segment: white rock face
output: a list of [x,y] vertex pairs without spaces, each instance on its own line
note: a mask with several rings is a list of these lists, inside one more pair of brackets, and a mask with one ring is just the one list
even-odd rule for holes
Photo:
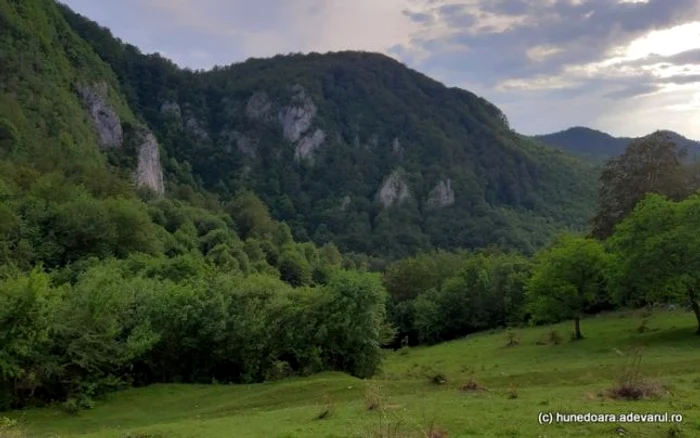
[[178,103],[170,101],[166,101],[161,105],[160,112],[176,118],[181,120],[182,114],[181,108]]
[[428,198],[427,204],[429,207],[436,208],[446,207],[455,204],[455,193],[452,187],[452,183],[450,179],[446,179],[439,182],[431,191]]
[[135,175],[135,180],[137,185],[143,187],[147,187],[159,195],[164,195],[164,188],[163,173],[160,159],[159,146],[155,137],[150,131],[144,129],[140,134],[140,143],[138,149],[138,163]]
[[107,94],[107,87],[105,83],[100,83],[91,87],[79,85],[78,91],[84,105],[87,107],[91,121],[97,132],[100,145],[104,148],[117,148],[122,146],[123,142],[123,131],[120,119],[118,115],[108,103]]
[[[295,93],[289,105],[281,106],[271,101],[268,95],[264,92],[257,92],[249,100],[246,105],[246,116],[252,119],[268,122],[278,123],[281,128],[284,139],[295,145],[295,161],[305,159],[312,161],[312,153],[326,141],[327,135],[323,130],[317,129],[310,133],[311,128],[318,111],[317,106],[300,85],[294,85],[291,90]],[[250,145],[237,140],[239,150],[251,156]]]
[[320,129],[318,129],[312,134],[302,138],[298,143],[296,147],[295,154],[295,159],[298,161],[302,159],[312,159],[312,153],[322,145],[326,139],[326,135],[324,131]]
[[309,97],[308,98],[302,88],[298,87],[297,92],[292,104],[281,108],[278,114],[278,120],[282,127],[284,138],[291,142],[295,142],[299,140],[304,133],[309,129],[317,113],[317,107]]
[[344,212],[351,203],[351,197],[348,195],[347,195],[343,197],[343,198],[340,205],[340,210]]
[[385,207],[389,207],[395,204],[399,204],[411,198],[411,194],[408,185],[403,178],[400,171],[396,170],[383,182],[378,194],[378,198],[381,204]]

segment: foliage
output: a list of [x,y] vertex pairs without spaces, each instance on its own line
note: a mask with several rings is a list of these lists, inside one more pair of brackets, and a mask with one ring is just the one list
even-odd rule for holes
[[531,277],[527,280],[527,293],[530,304],[530,311],[534,322],[549,321],[557,321],[563,319],[574,319],[575,323],[574,339],[581,339],[580,319],[586,310],[596,305],[598,300],[605,299],[606,288],[603,282],[609,257],[600,243],[592,239],[568,235],[562,237],[552,246],[543,250],[536,256]]
[[521,255],[506,253],[491,253],[485,252],[475,254],[467,257],[456,274],[445,279],[441,287],[428,289],[419,294],[412,304],[413,327],[420,341],[431,343],[457,338],[476,331],[519,323],[523,321],[524,285],[529,273],[529,261]]
[[607,162],[600,177],[601,186],[599,196],[599,203],[596,214],[592,221],[592,233],[596,238],[603,239],[609,237],[614,232],[614,227],[632,211],[637,203],[648,193],[658,193],[676,199],[680,199],[689,193],[682,161],[687,154],[687,149],[679,149],[667,134],[657,130],[654,134],[632,141],[623,154]]
[[649,194],[618,227],[608,243],[616,256],[614,270],[617,296],[622,301],[633,297],[637,303],[669,302],[674,303],[687,301],[698,319],[698,334],[700,334],[700,309],[698,292],[700,284],[698,255],[700,250],[700,239],[697,234],[697,220],[700,214],[700,196],[696,195],[679,202],[674,202],[659,195]]

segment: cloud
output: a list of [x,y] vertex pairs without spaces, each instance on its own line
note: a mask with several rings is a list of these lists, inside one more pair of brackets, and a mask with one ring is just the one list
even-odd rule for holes
[[256,0],[124,0],[107,4],[90,0],[64,0],[69,6],[108,27],[119,37],[138,46],[145,52],[160,52],[169,56],[179,65],[196,68],[210,68],[216,64],[225,65],[252,57],[268,57],[282,53],[342,50],[366,50],[383,52],[392,45],[407,42],[416,26],[412,19],[401,13],[405,0],[356,0],[349,2],[334,0]]
[[[470,74],[479,76],[480,80],[494,86],[506,79],[532,77],[543,74],[560,74],[568,65],[578,65],[600,61],[612,56],[615,50],[654,30],[663,29],[700,19],[700,3],[696,0],[650,0],[646,2],[622,3],[612,0],[567,1],[560,0],[464,0],[461,4],[429,1],[415,7],[412,13],[431,14],[437,19],[428,23],[421,23],[421,28],[404,51],[429,49],[431,55],[423,60],[421,67],[429,69],[437,66],[454,71],[456,75],[461,75],[460,63],[468,63]],[[534,50],[540,48],[540,56],[532,56]]]
[[[392,53],[399,58],[406,59],[426,73],[438,72],[443,80],[458,83],[466,78],[479,86],[490,99],[503,107],[516,128],[526,132],[537,132],[540,124],[564,129],[571,118],[579,120],[578,124],[599,121],[622,102],[634,101],[636,105],[651,105],[659,121],[669,117],[664,106],[654,104],[654,97],[675,85],[696,84],[700,73],[693,65],[700,65],[700,27],[685,26],[684,31],[674,33],[667,30],[700,21],[700,3],[696,0],[654,0],[631,2],[604,0],[444,0],[415,2],[410,11],[433,17],[432,21],[416,22],[420,26],[409,44],[392,48]],[[634,41],[635,51],[654,50],[665,53],[673,46],[689,49],[668,55],[650,52],[636,58],[626,50]],[[687,122],[698,113],[689,112],[685,131],[700,136],[700,128]],[[547,111],[547,122],[535,121],[532,113],[541,114],[541,109]],[[629,114],[643,109],[632,106],[624,108]],[[411,52],[422,53],[421,58],[411,58]],[[688,67],[683,72],[678,66]]]
[[604,98],[613,99],[617,100],[651,94],[660,90],[660,86],[655,84],[643,83],[642,84],[630,85],[624,88],[613,91],[608,92],[602,95]]

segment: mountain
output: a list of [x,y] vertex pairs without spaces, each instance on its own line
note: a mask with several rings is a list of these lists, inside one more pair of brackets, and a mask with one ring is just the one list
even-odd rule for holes
[[[597,162],[604,161],[614,156],[622,154],[629,143],[636,139],[629,137],[614,137],[606,133],[586,127],[573,127],[566,130],[551,134],[532,136],[535,140],[545,144]],[[700,142],[692,140],[672,131],[664,131],[677,146],[688,148],[690,158],[694,158],[700,151]]]
[[[449,88],[383,55],[358,52],[279,56],[269,59],[255,59],[206,71],[183,69],[157,54],[147,55],[119,40],[106,29],[62,5],[44,0],[17,3],[0,1],[4,43],[17,49],[3,59],[0,115],[36,148],[11,147],[12,160],[45,162],[47,167],[61,160],[67,164],[90,162],[93,169],[104,169],[105,162],[151,195],[190,200],[198,193],[215,193],[224,203],[243,190],[251,189],[268,205],[274,218],[288,223],[296,239],[335,243],[345,251],[396,257],[432,248],[479,247],[495,244],[531,253],[561,229],[584,229],[594,204],[596,171],[591,165],[511,131],[503,113],[489,102],[465,90]],[[98,176],[73,169],[93,184],[96,177],[109,181],[104,171]],[[21,17],[41,16],[41,22],[29,23]]]

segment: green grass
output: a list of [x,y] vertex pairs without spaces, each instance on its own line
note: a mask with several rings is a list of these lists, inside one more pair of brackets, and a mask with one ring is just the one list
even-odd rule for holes
[[[621,426],[629,437],[700,436],[700,339],[695,334],[693,314],[680,312],[658,312],[648,319],[650,331],[642,334],[637,331],[643,317],[629,311],[584,320],[581,325],[586,340],[569,342],[570,324],[517,330],[518,345],[508,347],[508,334],[503,331],[480,334],[436,346],[413,348],[387,354],[382,373],[371,381],[362,381],[342,374],[327,373],[308,378],[294,378],[279,382],[253,385],[159,385],[117,393],[88,411],[71,416],[58,408],[38,409],[0,414],[18,421],[30,436],[77,437],[308,437],[431,436],[425,432],[433,423],[453,437],[594,437],[619,436]],[[537,416],[540,411],[579,413],[681,413],[685,417],[680,426],[656,423],[618,424],[565,424],[539,425]],[[663,388],[660,397],[636,401],[617,401],[604,395],[615,383],[632,351],[642,347],[641,374]],[[558,330],[564,340],[558,345],[536,345],[552,329]],[[381,403],[379,409],[369,410],[367,396],[370,390]],[[460,391],[469,380],[478,382],[485,390]],[[402,435],[378,433],[399,422]],[[431,383],[430,378],[442,374],[447,381],[443,384]]]

